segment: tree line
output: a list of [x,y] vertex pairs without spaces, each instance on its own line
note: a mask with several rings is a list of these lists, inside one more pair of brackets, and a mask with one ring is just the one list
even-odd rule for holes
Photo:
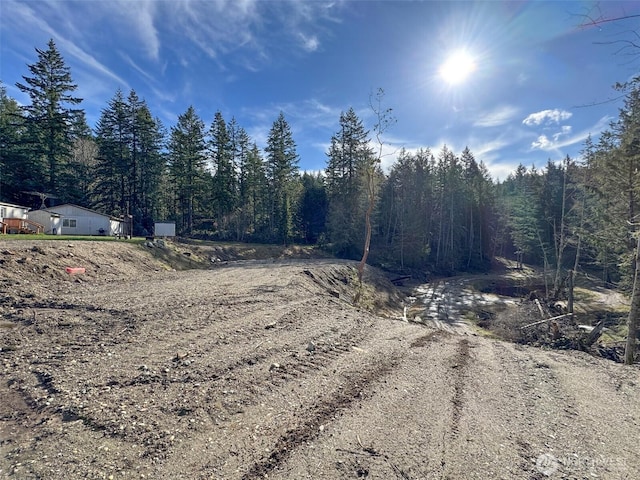
[[342,257],[360,259],[367,237],[365,218],[370,215],[371,261],[402,271],[450,273],[487,270],[496,256],[504,256],[544,266],[548,273],[548,295],[558,297],[566,284],[568,271],[595,274],[606,284],[631,288],[634,269],[634,250],[639,221],[640,175],[640,80],[625,84],[626,100],[618,117],[595,145],[589,137],[580,158],[550,161],[541,169],[521,165],[505,180],[497,183],[468,147],[458,154],[444,146],[437,153],[428,148],[400,151],[389,172],[382,172],[371,134],[352,107],[342,112],[328,149],[325,170],[317,173],[301,172],[293,134],[283,112],[274,120],[264,149],[260,149],[234,118],[225,119],[219,110],[208,125],[192,105],[167,129],[134,90],[127,93],[118,90],[103,109],[93,131],[87,124],[70,71],[52,40],[44,50],[36,49],[37,60],[16,86],[30,98],[30,105],[19,105],[0,84],[0,200],[38,207],[24,192],[46,192],[56,204],[69,202],[114,215],[132,215],[134,235],[152,234],[154,221],[175,221],[180,235],[235,241],[316,244]]

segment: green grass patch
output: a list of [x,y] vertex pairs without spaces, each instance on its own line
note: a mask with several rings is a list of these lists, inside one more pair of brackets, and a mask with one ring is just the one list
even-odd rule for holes
[[604,343],[617,343],[626,341],[627,335],[628,330],[626,322],[624,322],[616,326],[607,327],[604,331],[599,340]]
[[123,242],[139,244],[145,241],[145,239],[141,237],[135,237],[131,239],[120,239],[110,236],[82,236],[60,235],[28,234],[7,234],[5,235],[0,235],[0,241],[22,241],[27,240],[50,241],[59,241],[63,242],[76,241],[89,241],[112,242]]

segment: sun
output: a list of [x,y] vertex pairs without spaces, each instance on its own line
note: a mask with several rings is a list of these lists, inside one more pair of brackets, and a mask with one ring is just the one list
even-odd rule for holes
[[442,64],[439,70],[440,75],[449,85],[457,85],[463,83],[476,69],[476,64],[475,60],[471,54],[464,50],[459,50],[450,55],[444,64]]

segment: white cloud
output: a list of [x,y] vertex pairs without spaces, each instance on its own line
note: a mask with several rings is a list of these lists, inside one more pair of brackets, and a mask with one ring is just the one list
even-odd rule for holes
[[547,151],[557,149],[556,143],[552,141],[545,135],[540,135],[536,141],[531,144],[532,149],[538,149]]
[[532,142],[531,146],[532,150],[540,149],[546,151],[553,151],[559,156],[564,154],[560,149],[584,142],[589,135],[596,136],[606,129],[612,117],[606,116],[598,120],[595,125],[569,136],[572,132],[572,127],[568,126],[563,126],[561,131],[553,135],[551,139],[545,135],[540,135],[536,141]]
[[497,108],[481,116],[474,121],[473,125],[477,127],[495,127],[504,125],[510,122],[518,113],[518,108],[508,105],[497,107]]
[[309,37],[301,33],[299,35],[301,39],[302,43],[303,49],[308,52],[312,52],[316,51],[319,47],[320,43],[318,39],[315,35],[309,36]]
[[572,113],[565,110],[554,109],[552,110],[545,110],[530,114],[529,116],[524,119],[522,123],[528,126],[533,126],[554,124],[558,124],[572,117]]

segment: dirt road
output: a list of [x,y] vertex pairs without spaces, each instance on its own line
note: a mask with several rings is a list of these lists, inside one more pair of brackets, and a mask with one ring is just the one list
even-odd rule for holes
[[[28,276],[20,251],[14,246],[2,266],[9,272],[23,267],[25,273],[4,284],[0,335],[0,475],[8,478],[293,479],[348,479],[587,478],[640,479],[640,371],[576,352],[545,351],[399,321],[354,308],[349,300],[354,268],[346,263],[325,260],[240,262],[204,271],[163,271],[148,261],[133,279],[88,271],[85,280]],[[46,248],[25,263],[40,265],[46,258],[52,266],[61,252]],[[85,258],[100,258],[100,247],[91,247]],[[74,262],[84,258],[76,245]],[[123,248],[133,263],[137,255]]]

